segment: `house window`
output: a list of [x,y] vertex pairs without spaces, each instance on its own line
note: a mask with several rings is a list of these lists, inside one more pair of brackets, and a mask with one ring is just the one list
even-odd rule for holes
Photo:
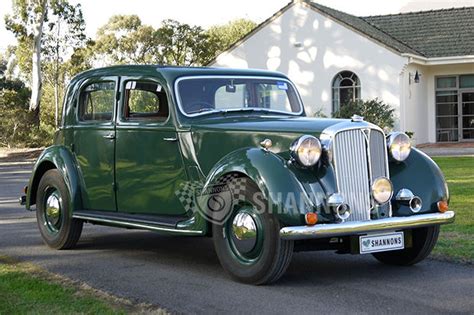
[[335,76],[332,82],[332,90],[333,112],[337,111],[351,102],[355,101],[360,99],[360,81],[357,75],[350,71],[342,71]]
[[474,140],[474,75],[468,73],[468,75],[436,77],[436,84],[435,100],[436,110],[436,138],[437,142],[450,142],[464,140]]

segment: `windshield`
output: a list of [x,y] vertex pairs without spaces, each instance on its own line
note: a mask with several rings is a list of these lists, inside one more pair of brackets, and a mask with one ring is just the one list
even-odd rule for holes
[[300,114],[303,110],[296,92],[291,83],[284,79],[273,78],[235,77],[212,77],[206,78],[200,77],[196,78],[190,77],[179,80],[177,86],[180,102],[181,109],[187,116],[192,116],[215,112],[244,111],[260,111],[279,112],[295,114]]

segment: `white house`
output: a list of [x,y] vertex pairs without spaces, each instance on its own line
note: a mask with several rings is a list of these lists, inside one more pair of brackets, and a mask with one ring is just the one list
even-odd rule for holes
[[298,86],[308,114],[313,115],[321,110],[328,116],[349,100],[378,98],[395,107],[397,115],[397,129],[413,132],[416,143],[439,142],[474,141],[474,7],[458,8],[366,17],[358,17],[320,5],[311,1],[299,0],[288,4],[215,59],[210,65],[221,67],[255,68],[276,70],[287,74]]

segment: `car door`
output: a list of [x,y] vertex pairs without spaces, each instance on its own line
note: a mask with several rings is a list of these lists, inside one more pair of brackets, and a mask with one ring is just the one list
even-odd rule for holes
[[121,96],[116,131],[116,165],[117,201],[118,211],[128,213],[171,215],[181,215],[185,213],[183,206],[179,201],[175,192],[186,179],[186,175],[177,139],[176,130],[172,121],[169,117],[168,98],[164,86],[154,79],[148,79],[128,77],[121,77]]
[[115,125],[114,120],[116,109],[118,85],[118,77],[102,77],[89,79],[81,85],[76,105],[77,111],[77,122],[74,128],[74,151],[82,179],[81,190],[84,210],[116,211],[114,162],[115,144]]

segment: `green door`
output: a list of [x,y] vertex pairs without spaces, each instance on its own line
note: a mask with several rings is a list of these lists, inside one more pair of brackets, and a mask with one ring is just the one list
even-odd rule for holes
[[115,128],[114,118],[115,114],[118,77],[101,77],[86,81],[81,87],[77,101],[77,123],[74,128],[74,150],[83,181],[81,191],[84,209],[91,210],[117,211],[114,187],[115,183],[114,172]]
[[152,79],[121,78],[121,98],[116,130],[116,165],[117,203],[118,211],[129,213],[169,215],[183,215],[185,211],[175,192],[186,179],[186,176],[174,126],[169,116],[167,93],[162,85]]

